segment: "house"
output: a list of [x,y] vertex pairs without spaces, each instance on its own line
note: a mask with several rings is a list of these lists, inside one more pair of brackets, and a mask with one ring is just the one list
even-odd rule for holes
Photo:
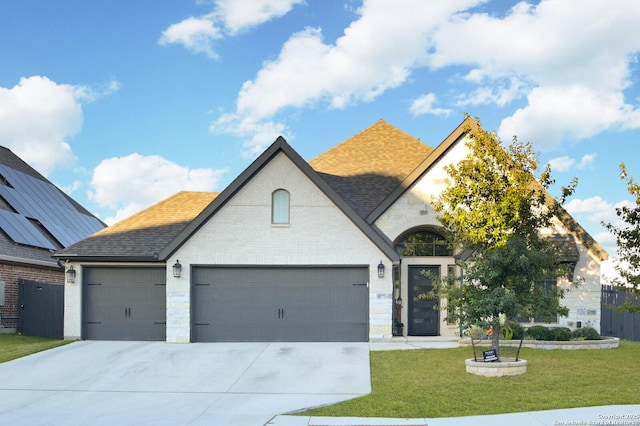
[[[403,334],[411,336],[456,336],[457,326],[444,322],[442,313],[433,307],[446,301],[421,300],[417,296],[430,290],[432,282],[419,272],[426,269],[441,275],[456,272],[455,251],[444,236],[431,203],[446,185],[444,166],[466,157],[469,132],[477,125],[468,117],[435,149],[381,120],[307,163],[281,136],[220,194],[182,192],[55,254],[77,272],[75,282],[67,284],[65,295],[65,338],[163,340],[172,342],[253,341],[363,341],[391,339],[395,322],[405,323]],[[565,212],[552,229],[544,231],[565,243],[566,261],[574,264],[574,274],[585,282],[565,299],[570,316],[558,319],[558,325],[600,327],[600,263],[608,254]]]
[[[81,240],[104,228],[106,225],[54,185],[10,150],[0,146],[0,332],[11,333],[22,330],[24,319],[33,319],[30,313],[37,314],[36,307],[29,298],[29,292],[32,287],[41,294],[47,294],[47,285],[53,285],[59,295],[60,328],[60,337],[62,337],[62,296],[64,280],[64,269],[53,256],[54,252]],[[54,321],[50,318],[41,321]]]

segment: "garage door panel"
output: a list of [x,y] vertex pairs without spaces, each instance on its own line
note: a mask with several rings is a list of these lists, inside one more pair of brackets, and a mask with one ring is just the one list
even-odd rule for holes
[[83,338],[93,340],[166,340],[166,289],[164,268],[111,268],[89,267],[84,270],[83,313]]
[[368,337],[368,267],[335,267],[301,268],[297,267],[267,268],[232,268],[201,267],[194,268],[193,317],[193,341],[366,341]]

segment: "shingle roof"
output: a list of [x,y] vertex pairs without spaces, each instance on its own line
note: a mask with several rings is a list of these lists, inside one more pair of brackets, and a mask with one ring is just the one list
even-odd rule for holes
[[379,120],[375,124],[311,160],[309,163],[341,197],[345,199],[360,216],[364,218],[388,196],[434,149],[383,120]]
[[[141,261],[163,261],[191,236],[275,155],[282,151],[376,244],[392,258],[396,255],[389,240],[374,227],[375,220],[440,159],[468,132],[478,130],[475,121],[468,117],[435,149],[382,120],[306,163],[281,137],[264,152],[220,194],[207,192],[182,192],[55,254],[55,258],[74,259]],[[606,259],[606,253],[573,218],[566,214],[559,218],[601,259]]]
[[217,197],[218,193],[212,192],[195,192],[183,191],[148,208],[120,222],[98,232],[84,240],[56,253],[56,257],[67,259],[86,256],[94,258],[102,256],[112,259],[120,257],[127,260],[156,260],[159,252],[163,249],[196,217]]

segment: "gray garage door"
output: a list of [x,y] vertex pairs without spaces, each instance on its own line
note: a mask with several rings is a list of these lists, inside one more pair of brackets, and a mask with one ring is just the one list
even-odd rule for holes
[[368,341],[368,267],[362,267],[211,267],[198,267],[193,269],[193,340],[203,342],[268,341]]
[[166,340],[166,273],[164,268],[108,268],[88,267],[83,269],[83,338],[91,340]]

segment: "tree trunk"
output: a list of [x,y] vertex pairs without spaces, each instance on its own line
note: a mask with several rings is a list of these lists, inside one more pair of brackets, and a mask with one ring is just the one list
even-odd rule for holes
[[499,322],[497,322],[493,325],[491,339],[492,343],[492,346],[495,351],[495,352],[499,362],[500,360],[499,349],[500,333],[501,331]]

